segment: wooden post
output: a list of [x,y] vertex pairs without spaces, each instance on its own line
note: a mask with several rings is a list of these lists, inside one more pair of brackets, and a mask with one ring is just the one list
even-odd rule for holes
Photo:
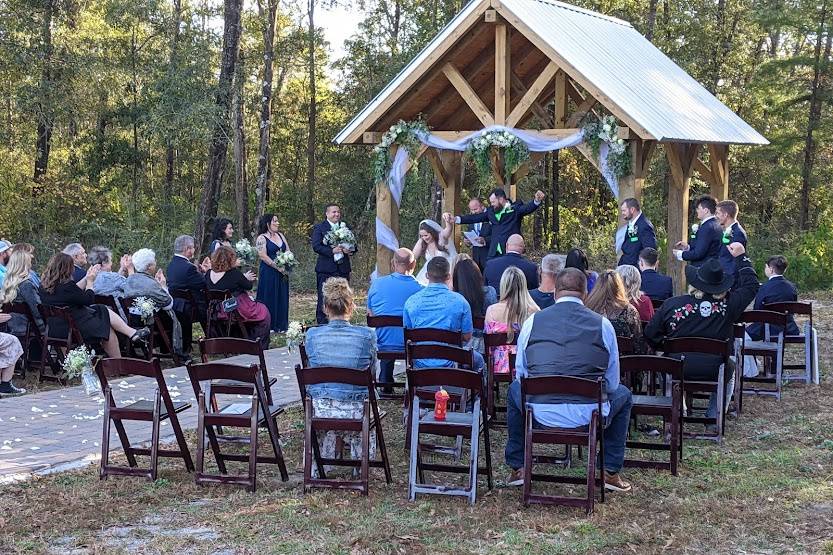
[[494,118],[495,124],[501,125],[505,125],[507,116],[510,112],[510,49],[508,27],[504,24],[500,23],[495,26],[495,97]]
[[620,203],[627,198],[635,198],[641,202],[645,179],[656,144],[655,141],[643,141],[638,138],[633,138],[629,143],[631,158],[631,170],[630,174],[622,178],[619,182],[619,196],[618,200]]
[[727,199],[729,195],[728,147],[728,145],[719,145],[711,144],[708,146],[710,162],[710,167],[713,177],[710,183],[710,192],[718,201]]
[[[456,151],[448,151],[444,150],[439,152],[439,160],[442,166],[445,179],[440,183],[443,185],[442,208],[442,212],[448,212],[455,216],[461,214],[462,210],[462,173],[463,169],[462,158],[463,153]],[[460,226],[456,226],[454,237],[455,245],[459,251],[461,245],[462,235]]]
[[[398,239],[400,236],[400,231],[399,210],[392,193],[386,180],[381,180],[376,187],[376,214],[380,221],[388,226],[393,232]],[[377,243],[377,272],[379,276],[387,275],[391,273],[391,264],[393,256],[393,252],[386,247]],[[394,160],[398,147],[397,145],[392,145],[390,152],[390,157]]]
[[673,278],[676,294],[683,293],[685,283],[684,268],[684,263],[677,261],[673,254],[674,245],[680,241],[688,242],[688,225],[689,197],[691,177],[694,167],[693,163],[701,145],[677,143],[665,143],[664,147],[669,164],[672,178],[669,185],[668,200],[667,248],[668,274]]

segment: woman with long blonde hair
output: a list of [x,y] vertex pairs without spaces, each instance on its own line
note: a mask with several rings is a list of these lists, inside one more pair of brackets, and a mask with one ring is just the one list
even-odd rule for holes
[[[32,254],[24,249],[13,250],[6,267],[7,271],[6,276],[0,289],[0,304],[19,302],[23,302],[27,304],[40,331],[44,332],[44,325],[37,307],[41,302],[37,285],[33,282],[31,269],[32,261]],[[8,324],[9,330],[12,334],[19,336],[25,336],[28,320],[25,315],[13,313]]]
[[[514,266],[510,266],[502,273],[500,284],[500,301],[487,309],[485,317],[485,333],[507,333],[510,342],[520,330],[522,325],[531,315],[540,310],[536,303],[529,294],[526,277],[520,269]],[[494,373],[509,373],[509,354],[517,352],[515,346],[501,346],[492,349],[491,355]]]
[[650,321],[654,314],[654,309],[651,299],[641,291],[642,280],[640,272],[635,266],[629,265],[620,265],[615,269],[622,279],[626,294],[631,304],[637,309],[641,321],[645,322]]

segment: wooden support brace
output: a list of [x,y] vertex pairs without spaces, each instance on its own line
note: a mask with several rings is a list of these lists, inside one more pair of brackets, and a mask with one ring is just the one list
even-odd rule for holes
[[558,70],[558,68],[554,63],[550,62],[536,79],[506,119],[506,125],[509,127],[516,127],[519,122],[537,100],[541,93],[546,89]]
[[494,125],[494,118],[492,114],[471,86],[452,63],[446,63],[443,68],[443,72],[454,87],[477,117],[480,119],[484,126]]
[[686,241],[688,222],[689,203],[691,176],[694,170],[695,161],[701,145],[680,143],[665,143],[664,147],[669,164],[672,179],[670,183],[668,194],[668,221],[667,225],[668,237],[667,259],[668,263],[668,273],[673,279],[675,286],[675,290],[678,294],[682,292],[685,284],[684,273],[684,264],[677,261],[673,254],[674,245],[680,241]]
[[510,57],[509,34],[507,26],[503,24],[497,24],[495,27],[495,97],[494,120],[496,124],[502,125],[506,125],[506,117],[510,109],[510,84],[511,80],[510,73]]

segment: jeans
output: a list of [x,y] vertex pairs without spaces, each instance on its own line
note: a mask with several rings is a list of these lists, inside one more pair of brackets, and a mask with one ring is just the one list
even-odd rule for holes
[[[604,470],[610,473],[618,473],[624,464],[625,444],[627,437],[632,401],[632,396],[630,390],[620,384],[614,392],[608,394],[608,400],[610,404],[610,411],[608,416],[604,418],[603,444],[604,448]],[[524,463],[525,416],[520,403],[521,394],[520,381],[513,381],[510,386],[508,394],[507,425],[508,437],[505,453],[506,464],[515,470],[522,468]]]
[[394,380],[394,376],[395,360],[379,360],[379,374],[378,381],[381,383],[392,383]]

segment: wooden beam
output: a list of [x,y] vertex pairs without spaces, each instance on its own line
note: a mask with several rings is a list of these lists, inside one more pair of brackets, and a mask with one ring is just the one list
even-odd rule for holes
[[635,198],[641,201],[645,178],[656,145],[656,141],[643,141],[637,138],[631,140],[629,145],[631,156],[631,167],[629,175],[625,176],[619,180],[619,200],[620,202],[627,198]]
[[427,150],[426,154],[432,166],[435,176],[444,190],[449,187],[449,179],[443,166],[443,163],[437,150],[432,148]]
[[516,127],[518,123],[536,101],[541,94],[549,85],[559,68],[554,63],[550,62],[545,68],[543,72],[538,76],[529,89],[512,111],[506,121],[507,127]]
[[664,143],[664,149],[668,160],[672,178],[669,184],[667,229],[668,245],[666,254],[668,262],[668,273],[673,279],[675,286],[675,290],[678,294],[682,292],[685,284],[684,273],[684,264],[675,259],[672,252],[676,243],[681,241],[686,242],[687,238],[690,190],[691,177],[694,170],[695,161],[701,145],[681,143]]
[[488,23],[496,23],[498,20],[498,15],[496,11],[492,9],[489,9],[485,11],[484,16],[484,21]]
[[720,200],[728,199],[729,191],[728,145],[723,145],[709,144],[708,147],[710,162],[710,166],[713,177],[711,184],[711,195]]
[[[568,128],[564,129],[552,129],[530,130],[523,130],[531,135],[537,135],[548,138],[564,138],[576,133],[580,130],[576,128]],[[479,133],[483,130],[464,130],[460,131],[438,130],[432,130],[432,134],[446,140],[456,140],[475,133]]]
[[[543,152],[535,152],[530,154],[530,159],[519,167],[514,173],[512,177],[512,186],[516,187],[518,183],[526,177],[534,166],[538,165],[545,155]],[[516,200],[514,196],[511,200]]]
[[715,187],[714,175],[711,168],[704,161],[698,157],[694,162],[694,168],[704,181],[708,183],[712,189]]
[[510,56],[509,33],[507,26],[503,24],[499,24],[495,26],[495,95],[494,118],[495,124],[504,125],[506,121],[506,117],[510,110]]
[[443,72],[454,87],[470,108],[485,126],[494,124],[494,118],[492,114],[468,82],[460,73],[455,66],[450,63],[446,63],[443,67]]
[[554,127],[558,128],[562,128],[566,127],[567,111],[568,105],[567,76],[565,72],[559,69],[555,76],[554,116]]
[[[445,180],[442,192],[442,211],[456,215],[461,213],[462,205],[462,187],[464,166],[462,163],[462,152],[444,150],[439,153],[438,159],[445,175]],[[455,244],[459,251],[461,245],[461,226],[455,226],[454,237]]]
[[[531,110],[535,117],[539,119],[544,126],[549,126],[551,119],[547,111],[539,102],[535,101],[531,106]],[[520,78],[513,72],[511,72],[511,82],[512,94],[517,94],[521,97],[525,96],[529,90]]]
[[505,187],[506,185],[503,170],[503,165],[501,157],[499,154],[497,149],[493,148],[490,151],[491,167],[493,176],[500,187]]
[[567,120],[566,127],[575,127],[591,110],[597,102],[596,99],[588,95]]
[[362,142],[365,144],[378,144],[381,140],[383,133],[379,132],[364,132],[362,136]]

